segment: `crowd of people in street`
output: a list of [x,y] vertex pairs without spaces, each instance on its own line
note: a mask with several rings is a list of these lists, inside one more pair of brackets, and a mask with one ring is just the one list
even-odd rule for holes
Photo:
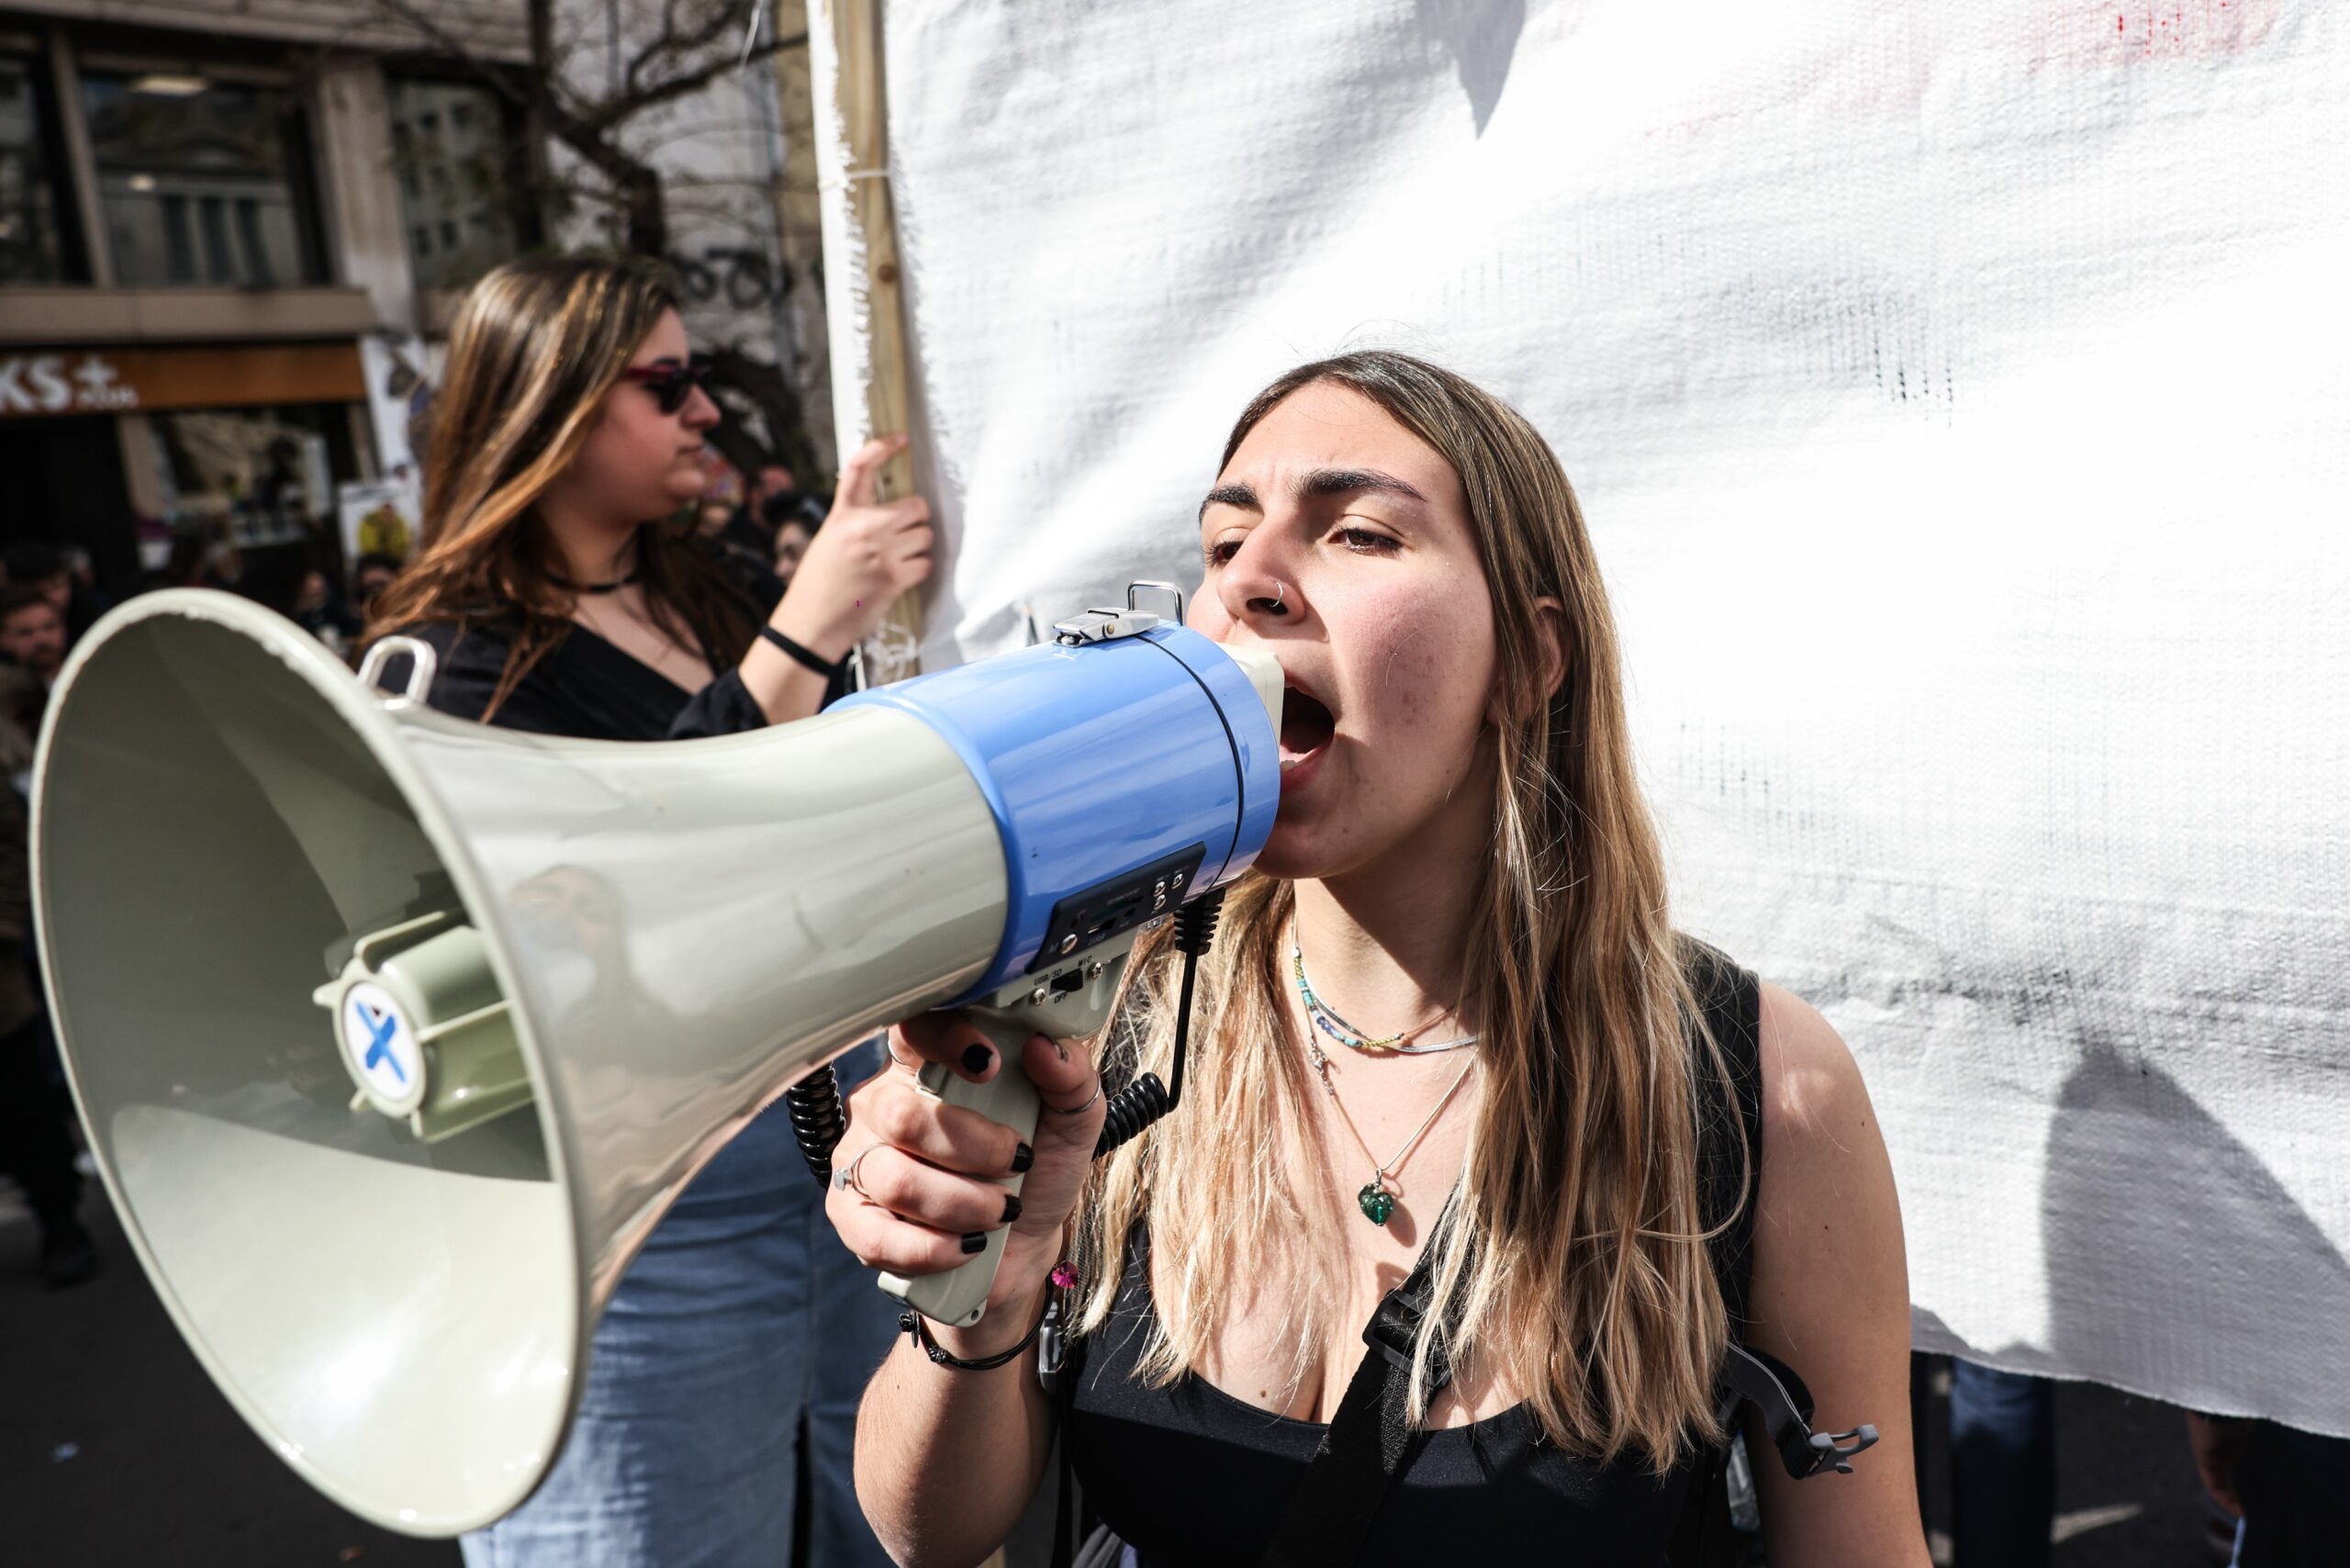
[[47,1284],[62,1289],[87,1281],[98,1267],[97,1252],[79,1211],[84,1184],[34,954],[28,810],[36,738],[47,700],[70,648],[108,606],[92,580],[88,556],[34,543],[19,543],[0,551],[0,762],[11,787],[0,792],[0,1168],[12,1172],[39,1229],[39,1267]]

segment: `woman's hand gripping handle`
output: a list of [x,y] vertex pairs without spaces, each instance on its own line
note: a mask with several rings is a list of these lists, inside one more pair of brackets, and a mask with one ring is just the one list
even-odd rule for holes
[[1123,951],[1087,967],[1083,988],[1035,996],[1015,992],[1008,1005],[923,1015],[893,1029],[890,1047],[900,1070],[880,1073],[851,1100],[850,1130],[835,1159],[827,1213],[853,1253],[883,1271],[881,1287],[943,1327],[968,1329],[992,1309],[1017,1301],[1023,1318],[1036,1310],[1101,1134],[1105,1111],[1092,1052],[1084,1041],[1105,1024],[1125,967]]
[[[977,1081],[960,1076],[937,1060],[925,1063],[916,1075],[918,1089],[946,1106],[963,1108],[1014,1133],[1021,1147],[1033,1148],[1040,1105],[1039,1092],[1018,1063],[1035,1030],[1007,1014],[990,1010],[968,1010],[963,1014],[994,1047],[1002,1066],[990,1077]],[[879,1278],[880,1288],[936,1323],[967,1329],[983,1318],[1010,1233],[1009,1224],[983,1232],[979,1251],[944,1272],[911,1275],[884,1271]],[[1025,1185],[1026,1171],[1016,1170],[997,1182],[1017,1199]],[[1007,1204],[1007,1217],[1015,1217],[1022,1210]]]

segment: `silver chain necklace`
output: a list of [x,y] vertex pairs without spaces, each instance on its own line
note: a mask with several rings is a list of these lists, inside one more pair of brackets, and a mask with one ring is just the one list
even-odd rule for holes
[[1394,1155],[1383,1162],[1379,1161],[1338,1095],[1329,1073],[1329,1062],[1317,1047],[1311,1052],[1320,1082],[1366,1159],[1374,1164],[1373,1178],[1356,1193],[1358,1205],[1372,1225],[1384,1226],[1393,1211],[1397,1195],[1389,1182],[1438,1118],[1478,1064],[1478,1058],[1471,1057],[1427,1117]]

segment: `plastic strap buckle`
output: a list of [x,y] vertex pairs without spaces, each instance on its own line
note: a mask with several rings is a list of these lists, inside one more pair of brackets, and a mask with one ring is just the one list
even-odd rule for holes
[[[1363,1332],[1364,1342],[1397,1370],[1408,1373],[1429,1312],[1434,1286],[1428,1254],[1434,1248],[1426,1249],[1411,1275],[1383,1297]],[[1430,1351],[1428,1393],[1431,1397],[1449,1383],[1450,1368],[1440,1341]]]
[[1734,1343],[1728,1346],[1721,1380],[1723,1394],[1717,1416],[1727,1426],[1740,1405],[1751,1404],[1759,1412],[1789,1476],[1800,1480],[1830,1471],[1851,1474],[1851,1459],[1880,1441],[1876,1428],[1866,1423],[1844,1433],[1814,1433],[1808,1425],[1816,1404],[1800,1377],[1784,1363],[1763,1352],[1750,1350]]

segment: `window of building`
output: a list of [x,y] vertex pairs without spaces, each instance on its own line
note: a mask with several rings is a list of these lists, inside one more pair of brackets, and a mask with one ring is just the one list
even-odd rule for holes
[[39,64],[33,61],[0,56],[0,284],[57,282],[69,276],[68,252],[59,194],[62,182],[54,161]]
[[291,92],[192,78],[130,78],[90,73],[82,82],[104,216],[118,280],[126,286],[191,285],[263,286],[327,281],[298,107]]
[[167,194],[159,197],[165,250],[165,274],[167,282],[191,284],[201,281],[187,197],[177,194]]
[[506,167],[509,145],[500,103],[487,89],[466,84],[395,78],[389,84],[393,143],[411,240],[411,260],[417,282],[423,287],[460,289],[470,286],[484,272],[520,252],[517,199]]

